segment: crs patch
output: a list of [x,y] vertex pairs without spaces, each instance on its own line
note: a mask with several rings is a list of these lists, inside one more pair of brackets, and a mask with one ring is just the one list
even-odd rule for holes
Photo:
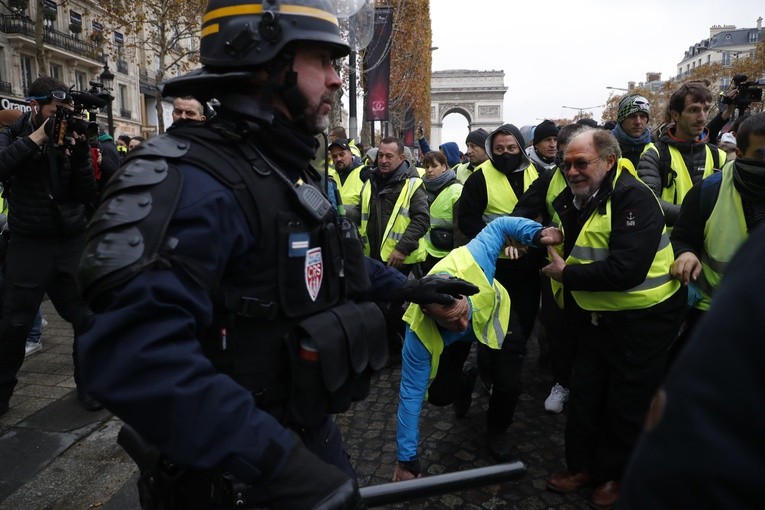
[[312,301],[316,301],[320,290],[323,279],[323,262],[321,248],[319,247],[307,250],[305,260],[305,278],[306,288]]

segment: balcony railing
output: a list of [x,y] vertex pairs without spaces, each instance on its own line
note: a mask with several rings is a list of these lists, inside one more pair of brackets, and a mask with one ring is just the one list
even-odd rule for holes
[[130,110],[122,109],[122,107],[119,111],[121,117],[127,119],[131,119],[131,112]]
[[0,81],[0,92],[11,94],[12,94],[12,87],[11,83],[3,81]]
[[[44,42],[52,46],[83,56],[96,60],[101,60],[97,46],[92,43],[74,38],[71,34],[67,34],[53,29],[45,29],[44,34]],[[13,15],[0,15],[0,31],[10,35],[17,34],[35,40],[35,31],[34,22],[30,19],[25,17]]]
[[157,89],[156,82],[155,78],[149,76],[148,70],[144,68],[139,68],[139,85],[141,93],[152,96],[156,95]]

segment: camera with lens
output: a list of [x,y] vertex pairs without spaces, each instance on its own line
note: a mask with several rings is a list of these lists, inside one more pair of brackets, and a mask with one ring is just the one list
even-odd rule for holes
[[98,139],[98,125],[95,121],[98,109],[105,107],[107,102],[103,90],[94,86],[95,82],[91,82],[91,88],[87,92],[79,91],[70,91],[69,94],[73,101],[73,108],[58,106],[52,118],[52,126],[49,135],[49,148],[64,148],[68,146],[67,139],[72,138],[75,131],[79,135],[84,134],[91,143]]
[[737,95],[735,100],[727,96],[723,95],[720,101],[724,104],[731,104],[735,103],[739,111],[744,111],[754,102],[761,102],[763,97],[763,85],[757,82],[749,81],[747,76],[743,74],[736,74],[732,79],[734,85],[737,91]]

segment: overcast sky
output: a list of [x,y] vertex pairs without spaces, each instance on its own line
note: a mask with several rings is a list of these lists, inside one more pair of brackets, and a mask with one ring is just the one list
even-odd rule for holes
[[[543,118],[570,118],[578,112],[561,106],[581,108],[604,104],[611,92],[606,86],[627,88],[627,81],[645,82],[646,72],[662,72],[662,80],[675,76],[678,64],[689,46],[709,37],[709,28],[714,25],[734,25],[738,28],[755,27],[757,18],[765,15],[765,0],[742,0],[715,2],[704,0],[645,0],[634,2],[596,0],[575,2],[558,0],[516,2],[509,0],[475,0],[468,2],[455,2],[451,0],[430,0],[433,37],[433,71],[457,69],[482,70],[503,70],[505,74],[504,120],[515,125],[538,124]],[[442,141],[456,141],[464,150],[464,140],[468,132],[467,121],[461,115],[453,114],[446,118]],[[600,122],[603,108],[593,108],[594,118]]]

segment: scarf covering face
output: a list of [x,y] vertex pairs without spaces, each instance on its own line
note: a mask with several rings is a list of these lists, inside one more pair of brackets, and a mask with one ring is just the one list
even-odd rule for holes
[[505,174],[510,173],[519,168],[522,158],[521,152],[516,154],[504,153],[502,155],[493,155],[493,164],[499,171]]
[[651,135],[650,130],[646,128],[641,136],[636,138],[629,136],[623,129],[620,124],[617,124],[612,131],[620,145],[632,147],[644,146],[646,144],[651,142]]
[[742,159],[740,158],[735,161],[733,169],[733,175],[734,183],[736,188],[744,199],[759,202],[765,202],[765,161],[761,161],[749,159]]

